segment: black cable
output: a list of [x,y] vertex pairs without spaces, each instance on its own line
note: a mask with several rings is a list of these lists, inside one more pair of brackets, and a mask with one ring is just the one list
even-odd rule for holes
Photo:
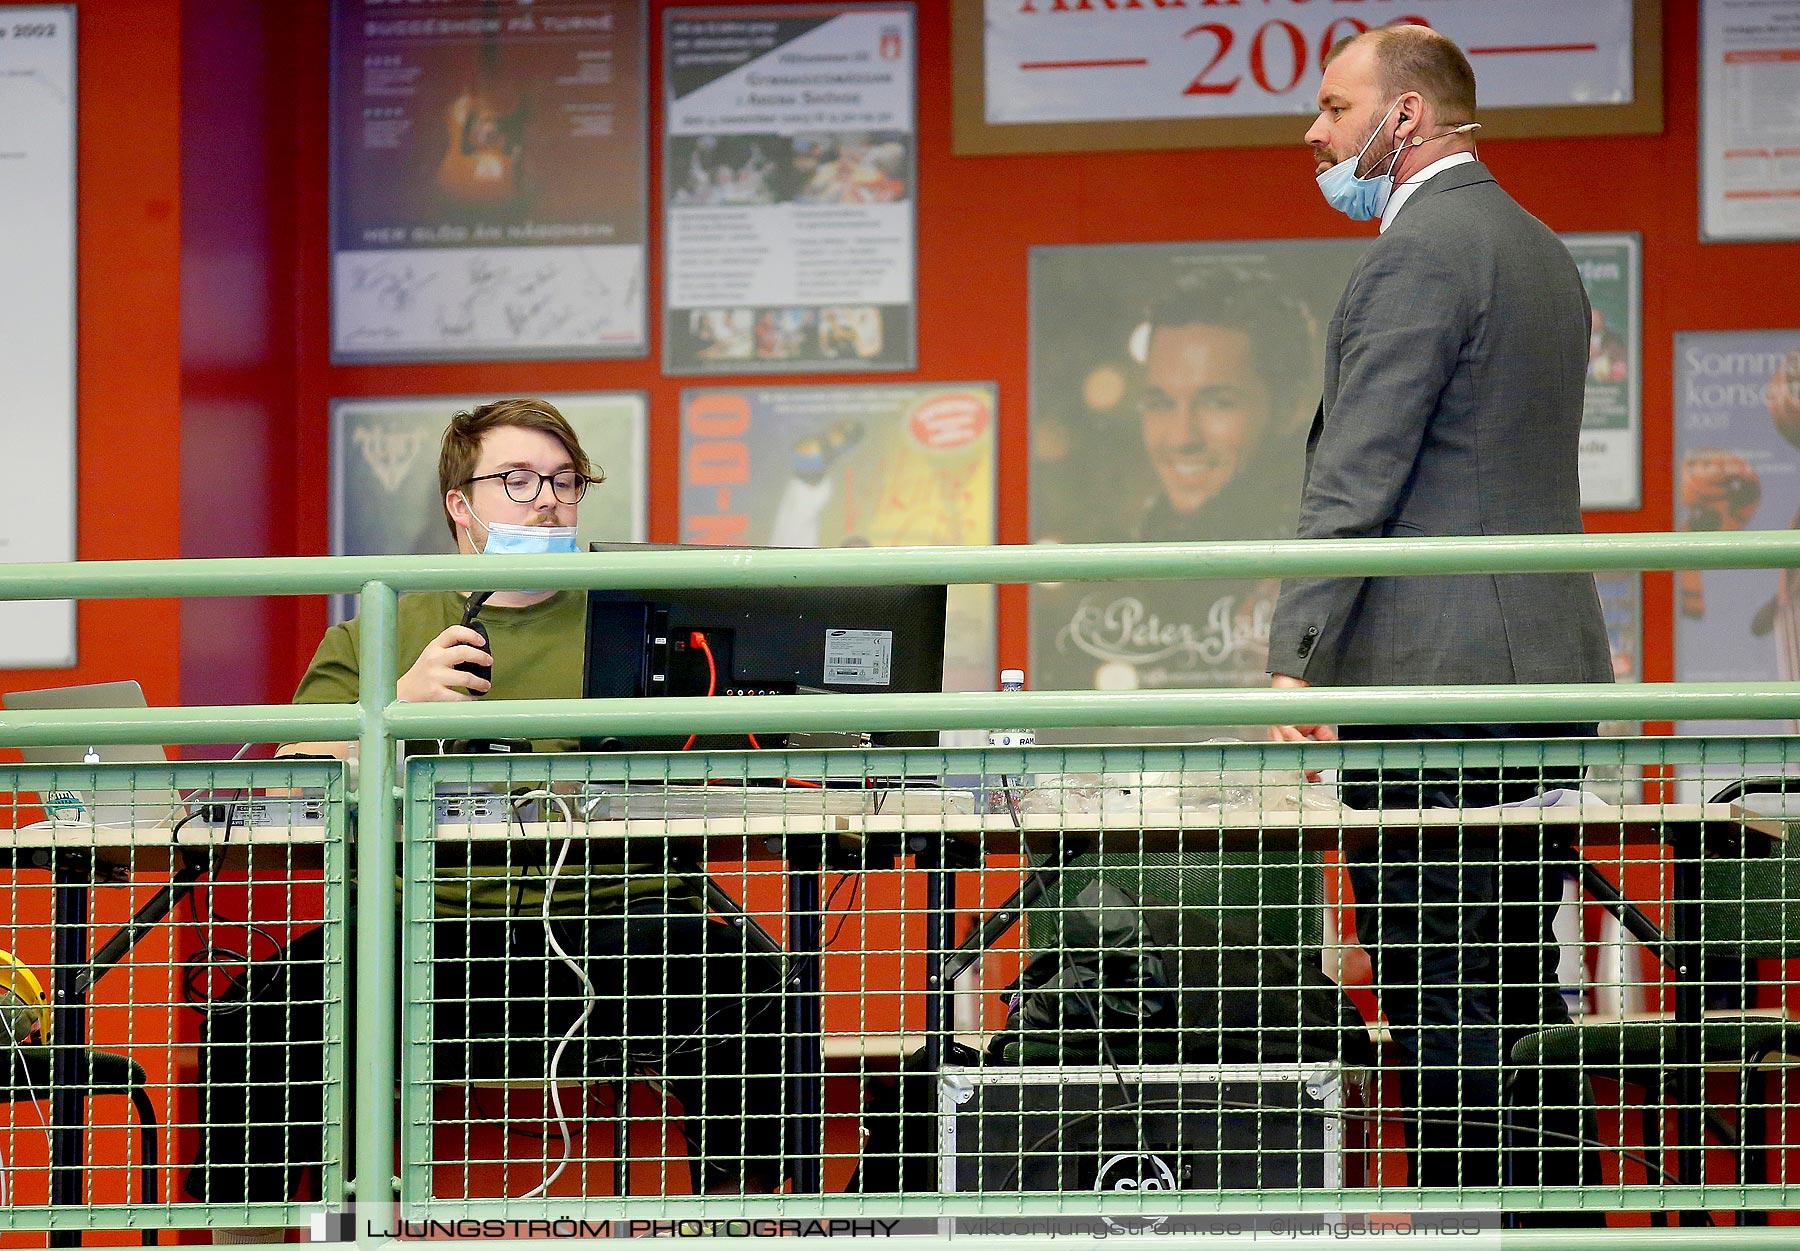
[[856,904],[860,894],[861,872],[844,873],[828,896],[821,911],[829,912],[838,894],[846,882],[852,883],[852,893],[836,927],[821,947],[821,954],[833,948]]
[[[247,788],[238,788],[225,803],[222,836],[217,848],[221,856],[230,844],[238,803],[247,796]],[[212,905],[212,882],[210,872],[205,890],[205,911],[207,920],[243,925],[248,923],[218,916]],[[175,839],[183,827],[191,820],[205,813],[211,805],[204,802],[181,819],[171,831],[171,838]],[[196,884],[195,891],[189,895],[190,911],[196,924],[202,923],[195,900],[202,888]],[[184,855],[201,849],[176,843],[177,847]]]
[[[140,1141],[141,1147],[140,1200],[153,1206],[159,1202],[157,1128],[157,1121],[154,1106],[145,1090],[140,1086],[132,1086],[129,1097],[140,1118]],[[146,1228],[141,1236],[142,1245],[158,1246],[159,1238],[156,1228]]]
[[[257,963],[252,954],[211,941],[187,960],[183,966],[182,989],[184,1003],[203,1016],[222,1015],[244,1010],[255,996]],[[210,929],[220,923],[241,929],[254,938],[261,938],[278,957],[286,946],[269,931],[245,919],[236,919],[218,914],[213,905],[212,882],[210,873],[205,888],[204,919],[197,899],[202,888],[198,886],[187,896],[193,924]],[[217,848],[221,854],[229,847],[239,802],[247,797],[247,788],[238,788],[226,802],[222,836]],[[204,803],[179,820],[170,833],[173,840],[190,820],[205,812],[208,806]],[[208,983],[215,975],[222,977],[226,986],[216,994]],[[267,972],[264,985],[278,976],[275,970]],[[176,845],[185,856],[198,849]],[[241,965],[241,972],[221,968],[228,965]]]

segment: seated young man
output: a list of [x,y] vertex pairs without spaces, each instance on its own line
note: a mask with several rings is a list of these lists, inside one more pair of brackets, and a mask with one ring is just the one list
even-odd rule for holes
[[[697,889],[660,866],[606,864],[604,847],[574,843],[556,880],[549,923],[543,919],[543,892],[561,840],[528,847],[504,839],[438,858],[434,942],[436,1078],[542,1078],[556,1044],[581,1015],[590,993],[548,939],[577,959],[592,985],[592,1013],[558,1065],[557,1077],[577,1081],[619,1071],[620,1055],[658,1071],[682,1103],[694,1187],[711,1192],[774,1189],[781,1179],[779,1130],[748,1128],[746,1109],[782,1106],[781,997],[774,967],[748,951],[736,928],[709,920]],[[259,966],[236,1002],[210,1013],[202,1049],[200,1146],[186,1185],[192,1197],[213,1202],[280,1202],[289,1199],[305,1169],[323,1158],[323,930],[316,928],[290,942],[283,960]],[[438,471],[448,523],[460,553],[574,551],[577,506],[596,477],[569,423],[545,400],[514,398],[455,414],[444,436]],[[416,657],[396,685],[405,702],[580,697],[585,639],[585,592],[496,592],[479,611],[490,641],[463,624],[465,592],[427,592],[400,598],[398,654]],[[295,694],[297,704],[357,701],[359,619],[329,628]],[[351,755],[353,743],[295,743],[279,753]],[[364,883],[360,906],[390,906],[388,893]],[[536,751],[575,750],[573,740],[544,740]],[[469,662],[492,666],[491,680],[457,668]]]

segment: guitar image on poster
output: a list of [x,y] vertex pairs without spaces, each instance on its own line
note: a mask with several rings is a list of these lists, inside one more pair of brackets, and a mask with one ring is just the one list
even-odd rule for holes
[[[446,107],[447,145],[436,175],[439,187],[458,202],[491,206],[516,199],[524,190],[522,165],[529,106],[521,91],[500,73],[500,54],[495,25],[487,25],[479,48],[479,72],[475,83],[464,88]],[[483,20],[492,19],[495,7],[491,2],[483,7]]]

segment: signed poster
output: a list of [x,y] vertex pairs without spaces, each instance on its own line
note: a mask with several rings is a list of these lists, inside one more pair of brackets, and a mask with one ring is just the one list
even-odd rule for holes
[[382,0],[334,0],[331,163],[333,355],[339,362],[643,356],[647,350],[645,275],[647,160],[645,77],[646,17],[642,0],[457,0],[401,5]]
[[[1363,241],[1294,241],[1044,247],[1031,251],[1030,535],[1033,542],[1201,541],[1292,537],[1297,517],[1306,432],[1320,398],[1323,332]],[[1066,583],[1031,588],[1030,683],[1036,689],[1231,688],[1265,686],[1268,630],[1279,581],[1194,579],[1124,583]]]
[[[443,434],[452,415],[501,397],[467,395],[336,400],[331,412],[330,549],[332,555],[441,554],[456,550],[438,486],[438,457]],[[590,542],[642,542],[647,531],[646,456],[646,399],[641,392],[544,395],[570,423],[603,482],[592,485],[579,507],[578,542],[584,551]],[[339,619],[349,614],[354,596],[333,605]]]
[[[687,543],[795,547],[879,547],[994,544],[995,540],[995,450],[996,390],[992,383],[689,389],[682,394],[681,539]],[[991,585],[962,585],[948,588],[944,669],[946,690],[992,690],[995,678],[995,596]]]

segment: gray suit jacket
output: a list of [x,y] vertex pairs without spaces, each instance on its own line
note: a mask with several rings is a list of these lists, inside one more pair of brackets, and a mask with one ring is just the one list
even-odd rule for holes
[[[1554,234],[1511,199],[1478,161],[1443,170],[1417,190],[1355,268],[1328,330],[1324,397],[1309,436],[1299,538],[1338,538],[1559,533],[1581,531],[1577,464],[1589,327],[1588,304],[1575,264]],[[1269,669],[1321,685],[1396,685],[1611,681],[1609,650],[1593,578],[1585,573],[1286,580],[1271,629]]]

